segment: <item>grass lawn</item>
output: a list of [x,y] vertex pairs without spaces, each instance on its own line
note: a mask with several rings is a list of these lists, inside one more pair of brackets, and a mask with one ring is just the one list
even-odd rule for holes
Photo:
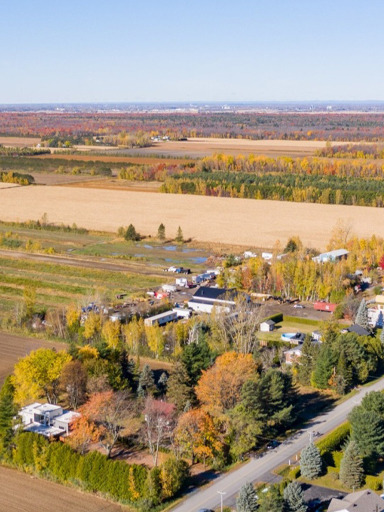
[[297,322],[291,318],[288,321],[284,320],[276,325],[275,331],[269,332],[259,332],[258,335],[259,339],[265,341],[281,341],[281,335],[284,333],[294,333],[298,332],[305,333],[311,333],[318,328],[319,322],[315,321],[306,323],[300,323],[300,317]]

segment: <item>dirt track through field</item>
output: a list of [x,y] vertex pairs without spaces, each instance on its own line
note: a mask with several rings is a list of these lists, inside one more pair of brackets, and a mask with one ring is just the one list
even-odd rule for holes
[[[48,348],[54,348],[57,350],[66,350],[67,346],[65,343],[53,342],[30,338],[23,337],[9,334],[4,332],[0,332],[0,387],[6,377],[12,372],[14,364],[21,358],[28,354],[28,353],[41,347]],[[0,506],[0,511],[4,510]]]
[[42,512],[123,512],[124,509],[118,505],[112,504],[102,499],[90,494],[81,493],[75,489],[59,485],[59,484],[36,478],[16,470],[3,467],[0,467],[0,512],[24,512],[35,510]]
[[284,245],[289,237],[295,235],[299,236],[306,245],[321,249],[324,249],[339,218],[351,225],[353,233],[361,237],[367,237],[373,234],[384,237],[384,209],[378,208],[298,203],[260,200],[149,193],[139,192],[42,186],[28,186],[0,190],[0,219],[4,221],[24,221],[41,218],[45,212],[51,222],[69,224],[75,223],[79,226],[91,229],[114,232],[121,226],[128,226],[131,222],[141,234],[155,236],[160,222],[165,224],[167,236],[175,236],[179,225],[182,229],[185,237],[195,239],[199,241],[255,247],[271,247],[278,239]]

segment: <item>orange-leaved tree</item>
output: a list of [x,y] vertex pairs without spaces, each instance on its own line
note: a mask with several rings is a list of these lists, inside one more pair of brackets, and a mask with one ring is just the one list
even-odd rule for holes
[[196,394],[203,407],[214,413],[219,414],[231,409],[240,401],[241,395],[241,390],[244,383],[249,380],[258,378],[257,367],[251,354],[244,354],[233,352],[227,352],[217,358],[214,365],[210,368],[204,371],[196,387]]
[[85,416],[81,414],[81,416],[75,418],[70,424],[71,434],[66,438],[66,442],[74,449],[78,451],[82,454],[86,452],[90,444],[95,443],[99,441],[103,433],[102,428],[96,426],[95,423]]
[[179,419],[175,434],[175,442],[182,454],[191,457],[193,464],[195,459],[201,461],[205,464],[211,462],[223,452],[224,444],[221,439],[221,434],[219,429],[212,416],[207,412],[201,409],[193,409],[184,413]]

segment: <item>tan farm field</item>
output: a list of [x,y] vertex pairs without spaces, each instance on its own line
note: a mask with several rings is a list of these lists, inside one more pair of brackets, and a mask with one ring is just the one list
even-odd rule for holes
[[27,147],[34,146],[40,143],[41,139],[37,137],[25,137],[5,136],[1,136],[0,139],[0,145],[3,145],[5,147]]
[[142,235],[156,235],[159,224],[164,222],[168,238],[176,234],[177,228],[181,226],[185,238],[191,238],[201,242],[209,242],[250,247],[271,247],[279,239],[283,245],[291,235],[298,235],[307,246],[324,249],[337,222],[341,219],[351,226],[353,233],[361,237],[367,237],[373,234],[384,237],[384,209],[365,207],[297,203],[276,201],[165,194],[157,194],[145,192],[87,189],[72,187],[28,186],[0,190],[0,221],[23,221],[41,218],[45,212],[50,222],[70,224],[74,223],[85,228],[115,232],[121,226],[128,226],[131,222]]
[[[150,148],[144,148],[127,150],[127,153],[144,155],[148,155],[152,154],[166,156],[199,158],[217,153],[221,153],[229,155],[251,155],[249,154],[272,156],[284,156],[301,157],[314,155],[315,151],[326,146],[326,141],[302,141],[280,140],[257,140],[239,139],[205,138],[189,138],[185,141],[171,141],[154,143]],[[337,146],[343,142],[334,142]]]
[[[123,508],[93,495],[82,493],[72,488],[67,487],[48,481],[36,478],[30,475],[5,467],[0,467],[0,480],[1,484],[0,501],[0,511],[5,512],[24,512],[36,508],[40,512],[65,512],[69,511],[74,512],[123,512]],[[36,503],[35,507],[31,505]]]

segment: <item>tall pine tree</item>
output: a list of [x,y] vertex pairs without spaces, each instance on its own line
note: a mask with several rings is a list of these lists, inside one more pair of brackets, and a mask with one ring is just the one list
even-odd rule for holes
[[303,492],[301,485],[296,481],[292,481],[284,490],[284,499],[286,507],[287,512],[307,512],[307,505],[305,504]]
[[368,330],[370,330],[370,327],[368,319],[368,307],[366,302],[364,298],[363,298],[360,303],[355,319],[355,323]]
[[245,483],[241,488],[238,496],[236,500],[236,504],[237,512],[254,512],[258,509],[257,496],[255,489],[251,483]]
[[359,453],[358,447],[355,441],[351,440],[345,450],[344,455],[341,461],[339,474],[341,483],[349,488],[354,490],[360,488],[363,483],[364,477],[363,460]]
[[143,367],[142,373],[141,371],[138,384],[137,392],[140,397],[145,397],[149,395],[154,393],[155,389],[155,385],[153,373],[148,364]]
[[312,479],[316,478],[320,476],[322,471],[322,460],[319,449],[312,442],[302,450],[300,463],[301,475],[306,478]]

